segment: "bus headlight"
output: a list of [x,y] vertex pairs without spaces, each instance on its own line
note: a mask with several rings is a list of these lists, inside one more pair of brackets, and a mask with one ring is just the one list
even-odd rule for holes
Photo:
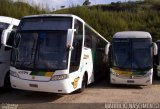
[[116,75],[116,73],[114,72],[111,73],[114,75]]
[[16,77],[20,78],[19,77],[19,76],[16,72],[12,71],[10,71],[10,75]]
[[119,74],[115,72],[112,72],[113,75],[118,76],[119,76]]
[[51,79],[52,81],[59,80],[67,79],[69,77],[68,74],[65,74],[61,75],[54,75]]

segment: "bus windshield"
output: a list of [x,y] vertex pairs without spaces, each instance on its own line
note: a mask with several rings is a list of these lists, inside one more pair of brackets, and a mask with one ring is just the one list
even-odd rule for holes
[[113,66],[123,68],[131,68],[130,59],[130,50],[129,43],[130,45],[129,40],[127,40],[121,39],[123,40],[119,39],[115,39],[113,42]]
[[133,39],[132,42],[132,52],[133,50],[132,55],[132,59],[133,57],[132,63],[132,67],[135,69],[148,69],[152,68],[152,54],[151,47],[152,49],[152,44],[150,39]]
[[12,51],[15,51],[11,54],[16,56],[11,56],[14,57],[17,56],[17,58],[15,61],[13,57],[14,64],[14,66],[18,68],[29,69],[35,69],[48,70],[65,69],[67,66],[67,54],[66,45],[67,35],[67,31],[61,31],[34,31],[20,32],[16,34],[20,37],[20,41],[18,47]]
[[152,59],[151,44],[151,39],[113,39],[113,65],[114,67],[130,69],[150,69],[152,66]]
[[11,65],[17,67],[15,68],[30,70],[41,70],[50,71],[57,70],[66,69],[68,64],[68,52],[66,48],[67,38],[67,30],[71,28],[72,28],[72,18],[70,17],[32,17],[30,18],[26,18],[22,19],[20,24],[19,24],[17,32],[15,38],[15,42],[19,42],[18,47],[15,47],[12,51]]

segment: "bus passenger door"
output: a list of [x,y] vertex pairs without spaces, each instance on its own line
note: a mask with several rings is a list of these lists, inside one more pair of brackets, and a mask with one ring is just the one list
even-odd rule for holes
[[70,75],[70,79],[74,89],[80,88],[80,82],[81,84],[80,77],[82,80],[81,75],[82,75],[80,71],[79,71],[81,63],[82,46],[83,42],[83,25],[80,21],[76,20],[75,21],[75,27],[76,31],[74,33],[72,47],[73,45],[73,48],[71,52],[70,65],[69,71]]

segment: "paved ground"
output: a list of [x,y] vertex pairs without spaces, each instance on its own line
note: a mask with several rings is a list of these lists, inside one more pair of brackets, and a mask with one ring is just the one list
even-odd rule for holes
[[18,90],[14,90],[10,92],[6,92],[0,91],[0,103],[17,104],[20,106],[25,107],[26,107],[30,106],[30,108],[26,108],[28,109],[32,109],[31,108],[31,105],[36,106],[38,105],[44,107],[42,106],[47,106],[47,104],[64,103],[160,103],[160,80],[155,80],[151,86],[137,86],[117,85],[111,85],[104,81],[102,81],[89,85],[84,92],[76,94],[77,93],[74,93],[66,95],[62,95],[49,93],[35,92]]

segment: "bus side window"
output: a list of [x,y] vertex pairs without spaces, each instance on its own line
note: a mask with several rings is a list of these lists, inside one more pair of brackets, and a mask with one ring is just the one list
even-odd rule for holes
[[158,60],[157,58],[158,62],[157,62],[159,66],[160,64],[160,41],[158,44]]
[[[12,45],[13,46],[14,41],[13,43],[14,39],[15,31],[10,31],[12,32],[8,33],[7,37],[8,37],[6,44],[7,45]],[[5,47],[5,51],[10,50],[12,48],[8,47]]]
[[82,49],[83,35],[83,25],[80,21],[76,20],[75,21],[75,26],[76,32],[74,34],[73,44],[72,44],[74,48],[72,51],[71,56],[70,71],[70,73],[78,70],[79,68],[81,56]]
[[88,27],[86,25],[85,27],[85,39],[84,46],[90,48],[92,48],[92,33]]
[[[17,26],[14,25],[12,28],[12,30],[9,34],[8,32],[7,39],[8,37],[6,44],[7,45],[13,46],[14,41],[13,43],[14,39],[15,31],[17,30]],[[6,47],[5,46],[5,51],[10,50],[12,48]]]
[[[3,29],[2,31],[0,28],[0,36],[1,34],[2,35]],[[1,43],[1,38],[3,37],[1,36],[0,37],[0,41]],[[0,43],[0,48],[1,48],[1,44]]]
[[16,29],[19,27],[14,25],[12,29],[14,30],[18,30]]

